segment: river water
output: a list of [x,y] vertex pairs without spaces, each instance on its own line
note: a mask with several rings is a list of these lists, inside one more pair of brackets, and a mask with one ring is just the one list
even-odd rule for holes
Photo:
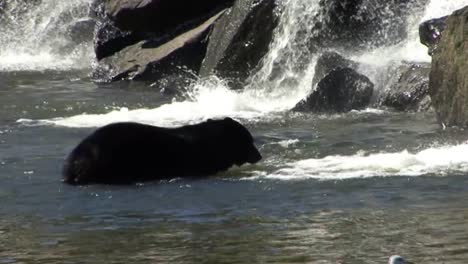
[[[231,91],[215,76],[200,81],[191,87],[186,99],[174,99],[160,93],[158,88],[136,83],[96,84],[88,76],[93,64],[92,43],[87,42],[71,45],[56,22],[44,19],[53,7],[59,6],[56,17],[66,12],[65,21],[85,20],[91,1],[79,0],[66,2],[47,0],[31,11],[18,10],[21,1],[6,1],[16,9],[9,14],[27,13],[35,22],[11,16],[1,32],[0,69],[0,263],[311,263],[386,263],[389,255],[400,254],[417,263],[468,263],[468,132],[462,129],[441,129],[436,122],[434,113],[397,113],[375,105],[366,110],[337,115],[296,114],[286,111],[309,92],[315,61],[313,53],[300,71],[291,63],[306,54],[299,40],[287,42],[308,26],[297,21],[318,8],[315,1],[285,1],[282,20],[269,54],[249,85],[241,92]],[[97,127],[113,122],[129,120],[170,127],[231,115],[249,128],[264,159],[257,164],[233,168],[226,172],[201,180],[175,180],[127,186],[98,185],[82,187],[68,186],[61,182],[61,167],[65,157],[78,142]],[[429,61],[425,48],[418,45],[415,26],[422,20],[446,14],[468,2],[459,0],[433,0],[408,23],[409,33],[407,41],[394,46],[384,47],[349,56],[368,65],[363,68],[379,89],[385,89],[386,73],[404,60]],[[288,62],[277,79],[268,77],[276,60]],[[16,27],[22,34],[12,35]]]

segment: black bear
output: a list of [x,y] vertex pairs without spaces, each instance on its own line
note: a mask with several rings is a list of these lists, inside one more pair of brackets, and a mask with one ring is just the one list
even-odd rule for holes
[[183,126],[178,128],[166,128],[136,123],[114,123],[98,129],[79,144],[66,159],[63,171],[64,182],[75,185],[81,185],[94,183],[111,184],[126,184],[179,177],[194,177],[211,175],[226,170],[235,164],[239,166],[247,162],[256,164],[262,157],[254,144],[252,134],[242,125],[229,117],[222,120],[209,120],[199,124]]

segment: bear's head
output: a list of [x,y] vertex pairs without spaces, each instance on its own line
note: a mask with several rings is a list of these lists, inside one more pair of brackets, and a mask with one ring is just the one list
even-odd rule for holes
[[239,166],[247,162],[250,163],[255,163],[261,160],[262,156],[257,149],[254,144],[254,140],[250,132],[243,125],[229,117],[221,120],[212,120],[210,119],[206,122],[221,129],[220,136],[221,140],[218,141],[220,147],[227,151],[232,163]]

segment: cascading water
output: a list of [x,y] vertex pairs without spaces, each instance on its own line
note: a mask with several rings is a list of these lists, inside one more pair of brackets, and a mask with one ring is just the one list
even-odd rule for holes
[[[274,39],[269,51],[258,70],[251,76],[249,83],[242,92],[231,91],[221,79],[213,75],[194,84],[187,96],[190,100],[168,104],[155,109],[129,111],[125,108],[104,115],[82,115],[69,118],[58,118],[44,122],[67,126],[97,126],[117,121],[132,120],[160,125],[175,125],[200,121],[205,119],[227,115],[252,121],[275,118],[275,113],[280,113],[292,108],[300,100],[310,93],[316,59],[325,48],[311,48],[311,39],[319,33],[314,26],[318,19],[324,19],[318,15],[323,7],[320,0],[284,0],[278,7],[281,11],[280,23],[275,32]],[[362,62],[361,71],[375,83],[377,90],[384,90],[388,84],[388,72],[404,61],[430,61],[426,48],[419,43],[418,28],[420,22],[433,17],[446,14],[468,3],[468,0],[454,1],[445,1],[442,5],[438,0],[433,0],[424,7],[424,0],[416,0],[406,7],[408,16],[403,19],[407,26],[406,38],[395,44],[391,41],[381,41],[370,40],[369,48],[364,48],[347,52],[342,48],[337,48],[344,56]],[[70,7],[82,8],[81,14],[69,22],[86,17],[91,0],[81,0],[62,4],[62,11],[55,11],[60,15]],[[57,48],[57,45],[50,45],[54,42],[62,43],[59,47],[67,43],[58,33],[52,39],[46,34],[37,34],[49,45],[43,45],[46,54],[51,55],[52,50]],[[65,55],[70,64],[65,67],[78,66],[82,63],[89,63],[91,57],[87,52],[85,56]],[[43,32],[51,32],[46,25],[60,26],[57,22],[44,21],[41,23],[28,21],[34,26],[28,26],[25,30],[41,28]],[[44,20],[38,14],[55,2],[50,0],[32,9],[40,21]],[[31,46],[38,42],[28,39],[20,49],[31,52]],[[391,25],[383,18],[383,32],[392,30]],[[378,32],[377,36],[390,38],[391,34]],[[394,14],[388,11],[382,13],[390,19]],[[62,57],[51,57],[52,61],[58,63]],[[89,49],[90,43],[83,43],[85,50]],[[84,47],[78,45],[74,48],[80,50]],[[381,45],[371,45],[375,42]],[[10,43],[7,47],[15,46]]]
[[[243,91],[231,91],[223,80],[215,76],[200,80],[190,88],[186,101],[176,101],[151,109],[140,109],[132,110],[121,108],[105,114],[86,114],[35,121],[26,119],[19,120],[20,123],[74,127],[95,127],[118,121],[134,121],[163,126],[175,126],[202,121],[208,118],[215,118],[230,116],[242,120],[247,123],[266,122],[284,119],[286,112],[311,91],[316,61],[319,55],[329,47],[311,47],[311,40],[319,33],[313,25],[321,19],[320,12],[323,7],[320,0],[289,0],[281,2],[280,23],[275,32],[275,36],[269,51]],[[286,178],[300,174],[310,178],[344,177],[359,177],[390,174],[417,175],[438,171],[453,163],[452,156],[435,166],[431,166],[432,158],[447,151],[446,147],[437,146],[412,154],[404,151],[400,152],[380,154],[343,156],[331,156],[320,159],[307,159],[284,164],[285,160],[272,161],[272,166],[279,169],[268,176],[275,178]],[[442,2],[433,0],[424,5],[419,0],[406,7],[410,10],[404,21],[406,26],[406,37],[396,43],[392,39],[388,41],[382,40],[361,44],[358,49],[348,50],[342,47],[332,47],[344,56],[360,62],[362,66],[360,70],[374,82],[377,90],[385,90],[388,86],[389,73],[404,61],[417,62],[429,62],[430,58],[427,54],[427,49],[419,43],[418,26],[422,21],[447,14],[456,9],[468,4],[468,0]],[[38,21],[28,21],[28,27],[23,26],[22,30],[40,30],[39,40],[28,39],[24,45],[20,45],[20,53],[30,53],[36,48],[50,55],[55,54],[53,50],[66,47],[70,42],[57,32],[66,28],[55,20],[44,20],[38,13],[51,5],[52,1],[34,5],[31,9]],[[70,67],[90,62],[89,51],[87,60],[67,54],[52,56],[50,65],[45,63],[45,67]],[[74,7],[83,10],[67,23],[86,18],[90,1],[76,1],[63,6],[56,14],[63,14],[67,8]],[[18,49],[13,49],[15,41],[10,37],[0,54],[4,57],[5,50],[18,53]],[[70,59],[70,64],[57,64],[63,56]],[[466,145],[462,144],[462,145],[447,148],[465,151]],[[459,163],[463,170],[466,162],[462,159]],[[390,158],[397,160],[389,165],[386,160]],[[378,31],[377,36],[392,36]],[[86,41],[83,45],[87,49],[92,45]],[[368,163],[376,164],[372,168],[366,167]],[[80,45],[74,45],[73,49],[80,49]]]
[[[369,109],[341,114],[294,113],[288,110],[311,91],[317,58],[328,48],[362,64],[358,71],[370,77],[380,91],[388,88],[388,76],[403,61],[430,62],[426,47],[418,42],[418,25],[422,20],[442,16],[467,4],[468,0],[278,0],[280,18],[269,51],[242,91],[231,91],[220,76],[210,76],[195,83],[185,98],[172,98],[141,82],[95,83],[85,76],[92,70],[93,54],[92,26],[88,19],[92,0],[0,0],[0,263],[168,263],[181,264],[199,262],[224,263],[387,263],[389,255],[400,254],[417,263],[437,263],[464,264],[468,258],[467,200],[468,196],[468,130],[438,127],[434,112],[405,112],[385,110],[376,103]],[[132,121],[170,127],[230,116],[242,123],[251,133],[263,158],[259,163],[232,167],[227,171],[201,179],[179,179],[126,186],[69,186],[61,181],[61,171],[65,158],[75,146],[97,128],[111,122]],[[329,24],[317,24],[328,15],[322,11],[332,2],[363,3],[403,3],[406,15],[402,21],[374,16],[365,18],[384,23],[374,28],[382,32],[359,32],[365,40],[357,45],[337,45],[335,36],[321,32]],[[159,161],[151,153],[138,166],[152,164],[157,174]],[[93,147],[93,155],[98,163],[112,158]],[[375,14],[390,15],[401,11],[377,8]],[[390,21],[397,21],[399,36],[395,38]],[[220,141],[233,145],[236,139],[230,135]],[[154,148],[155,152],[176,151],[164,146]],[[319,37],[332,39],[322,46]],[[128,153],[131,163],[135,162],[134,153]],[[219,159],[227,154],[220,150]]]
[[0,7],[0,71],[30,71],[84,69],[90,68],[94,57],[92,41],[93,23],[89,19],[92,0],[71,0],[67,1],[55,0],[36,0],[32,1],[18,0],[5,0]]

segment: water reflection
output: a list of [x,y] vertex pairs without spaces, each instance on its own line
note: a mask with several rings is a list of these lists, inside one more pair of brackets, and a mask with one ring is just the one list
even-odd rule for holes
[[[161,218],[145,222],[145,218],[152,215],[144,215],[114,218],[98,217],[73,217],[52,220],[36,219],[32,216],[20,219],[12,217],[3,218],[0,223],[0,245],[2,252],[0,263],[188,263],[378,263],[385,263],[388,256],[396,253],[404,255],[418,263],[441,261],[445,263],[465,263],[468,258],[468,208],[453,208],[425,209],[414,209],[368,210],[370,209],[324,211],[313,214],[306,214],[289,219],[274,217],[248,216],[212,222],[194,223]],[[122,223],[130,219],[135,223],[133,227]],[[110,219],[114,222],[112,226],[103,224]],[[138,222],[145,223],[139,226]]]

